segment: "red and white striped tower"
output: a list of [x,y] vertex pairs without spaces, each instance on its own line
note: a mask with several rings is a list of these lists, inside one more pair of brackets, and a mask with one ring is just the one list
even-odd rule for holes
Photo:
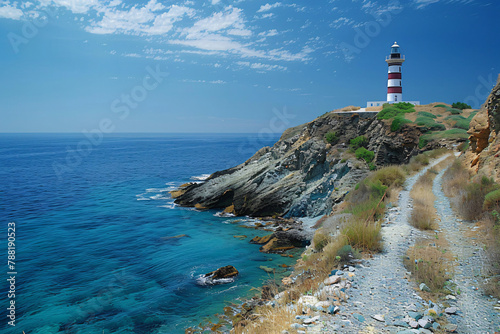
[[401,70],[402,64],[405,60],[405,57],[401,55],[399,46],[396,41],[391,48],[391,52],[390,56],[386,57],[386,61],[388,64],[388,79],[387,102],[391,102],[391,103],[403,101],[402,96],[402,77]]

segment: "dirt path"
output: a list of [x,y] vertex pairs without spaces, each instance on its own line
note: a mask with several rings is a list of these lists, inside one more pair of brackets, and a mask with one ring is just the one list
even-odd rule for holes
[[475,226],[471,223],[463,222],[457,218],[451,207],[448,199],[444,194],[442,190],[442,177],[446,170],[445,168],[436,177],[433,184],[433,191],[437,199],[435,205],[440,221],[440,228],[444,233],[450,245],[450,249],[456,258],[455,274],[454,281],[457,285],[457,290],[461,291],[457,296],[457,300],[450,303],[455,303],[459,311],[457,315],[449,317],[449,322],[458,325],[458,333],[472,333],[476,334],[483,333],[493,333],[500,330],[500,314],[493,308],[497,301],[490,299],[483,295],[481,289],[478,289],[478,278],[480,275],[482,259],[484,252],[482,246],[473,238],[467,237],[467,233]]
[[[421,233],[409,225],[408,218],[412,208],[410,194],[411,189],[420,176],[424,174],[430,168],[447,158],[448,154],[436,160],[417,174],[407,179],[404,188],[399,195],[398,206],[388,209],[382,231],[384,251],[373,258],[363,262],[354,268],[353,287],[347,291],[349,298],[347,302],[340,307],[340,311],[337,315],[327,318],[323,325],[322,332],[337,333],[396,333],[407,330],[404,320],[408,313],[424,309],[429,305],[414,292],[415,284],[408,281],[406,270],[402,263],[402,259],[407,250]],[[380,315],[379,320],[373,319],[375,315]],[[308,332],[316,332],[316,329]]]

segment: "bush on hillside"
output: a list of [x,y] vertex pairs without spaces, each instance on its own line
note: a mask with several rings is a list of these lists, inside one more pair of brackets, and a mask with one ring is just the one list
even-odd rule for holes
[[452,104],[452,108],[463,110],[464,109],[471,109],[473,108],[469,105],[463,102],[456,102]]
[[442,131],[446,129],[446,127],[442,124],[438,123],[437,124],[433,118],[422,116],[418,117],[415,122],[416,124],[422,127],[422,131],[426,132],[427,131]]
[[350,140],[350,145],[351,149],[355,151],[356,150],[361,147],[366,147],[368,144],[368,139],[364,136],[359,136],[355,138]]
[[411,121],[405,118],[403,117],[405,116],[396,116],[391,124],[391,131],[395,132],[399,130],[400,130],[403,125],[408,123],[412,123]]
[[360,159],[360,158],[365,160],[368,164],[369,163],[373,160],[375,155],[373,151],[370,151],[363,147],[359,147],[355,152],[355,154],[356,158]]
[[422,116],[432,118],[434,119],[438,117],[437,116],[429,112],[421,111],[422,112],[418,112],[418,116]]
[[333,144],[335,144],[339,139],[337,133],[333,131],[332,131],[325,134],[325,139],[328,143]]
[[411,103],[403,102],[399,102],[401,103],[391,104],[387,104],[387,103],[383,105],[383,110],[381,111],[377,114],[377,118],[380,120],[385,119],[389,119],[400,116],[404,115],[406,113],[410,113],[415,111],[413,107],[414,107]]

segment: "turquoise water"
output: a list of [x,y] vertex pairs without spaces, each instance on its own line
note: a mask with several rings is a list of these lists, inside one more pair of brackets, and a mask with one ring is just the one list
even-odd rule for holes
[[[253,236],[267,233],[241,227],[235,218],[216,217],[214,211],[203,212],[174,206],[167,192],[197,176],[233,166],[244,161],[262,146],[271,145],[279,138],[261,138],[256,135],[111,135],[90,149],[76,162],[67,160],[84,137],[80,134],[41,135],[37,134],[15,135],[2,134],[0,138],[0,177],[2,181],[0,196],[0,219],[2,230],[7,231],[7,222],[16,222],[16,327],[8,326],[6,316],[0,326],[3,333],[104,333],[183,333],[186,327],[195,325],[216,313],[221,313],[224,305],[250,293],[251,288],[260,286],[270,276],[257,267],[264,265],[272,267],[290,263],[292,259],[257,252],[259,247],[248,242]],[[209,287],[200,286],[195,283],[198,276],[226,265],[234,265],[241,273],[235,283]],[[1,299],[2,307],[7,308],[9,301],[5,293]],[[235,239],[233,235],[248,235],[246,240]],[[189,235],[183,238],[165,239],[182,234]],[[3,283],[2,291],[9,291],[8,283]],[[61,174],[61,165],[66,167]]]

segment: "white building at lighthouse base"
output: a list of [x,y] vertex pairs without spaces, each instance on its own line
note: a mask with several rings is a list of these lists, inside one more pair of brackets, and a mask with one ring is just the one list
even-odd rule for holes
[[368,101],[367,103],[367,107],[375,107],[382,106],[387,103],[390,104],[397,103],[401,102],[410,103],[414,105],[420,105],[420,101]]

